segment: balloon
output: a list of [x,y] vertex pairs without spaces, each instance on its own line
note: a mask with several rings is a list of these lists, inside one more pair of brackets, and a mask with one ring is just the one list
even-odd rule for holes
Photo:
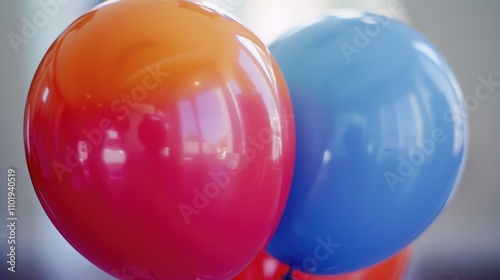
[[436,217],[445,205],[458,182],[464,166],[467,143],[467,127],[460,89],[452,73],[441,54],[419,33],[405,24],[377,15],[349,10],[331,14],[314,23],[284,35],[270,46],[288,84],[294,110],[297,136],[296,163],[289,200],[280,224],[267,249],[269,253],[283,263],[309,273],[330,275],[354,271],[376,263],[404,248],[422,232]]
[[71,245],[94,264],[116,277],[123,279],[226,279],[238,274],[264,248],[274,232],[284,209],[292,178],[295,148],[295,136],[292,106],[286,85],[279,69],[263,44],[254,34],[224,14],[204,6],[187,1],[161,0],[123,0],[105,2],[77,20],[63,32],[47,52],[34,77],[27,100],[25,116],[25,147],[28,165],[35,191],[45,211],[55,226]]
[[[299,271],[292,271],[291,275],[293,279],[298,280],[386,280],[401,280],[405,273],[409,263],[410,253],[410,247],[406,248],[382,262],[368,268],[344,274],[327,276],[309,274]],[[247,268],[232,280],[252,280],[256,279],[263,280],[283,280],[284,275],[289,275],[290,269],[289,267],[281,263],[266,252],[264,250]]]

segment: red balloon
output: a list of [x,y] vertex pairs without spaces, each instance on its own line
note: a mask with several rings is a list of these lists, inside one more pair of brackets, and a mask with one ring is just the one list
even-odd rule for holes
[[295,148],[295,135],[292,108],[286,85],[280,71],[264,45],[253,33],[222,13],[189,1],[159,0],[124,0],[106,2],[81,17],[65,30],[47,52],[34,77],[27,101],[25,115],[25,148],[30,175],[37,195],[45,211],[58,230],[75,249],[92,262],[115,277],[129,279],[227,279],[236,275],[263,249],[274,232],[284,209],[291,182]]
[[[408,247],[384,261],[365,269],[344,274],[327,276],[323,275],[312,275],[298,270],[292,272],[293,279],[298,280],[400,280],[404,276],[409,262],[410,254],[410,248]],[[282,280],[285,275],[289,272],[289,267],[283,264],[267,253],[264,250],[247,268],[232,280]]]

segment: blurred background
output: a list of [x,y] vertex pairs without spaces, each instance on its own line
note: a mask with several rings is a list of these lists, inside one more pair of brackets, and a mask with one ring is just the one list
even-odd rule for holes
[[[485,100],[474,99],[474,91],[480,84],[480,77],[500,82],[500,1],[494,0],[470,1],[460,0],[401,0],[404,9],[390,16],[406,21],[426,36],[442,51],[455,73],[464,93],[471,102],[468,118],[470,126],[470,147],[466,169],[460,185],[447,207],[432,225],[413,244],[412,260],[406,280],[500,280],[500,149],[497,145],[500,141],[500,87],[492,88],[491,95]],[[0,221],[7,221],[7,169],[11,167],[17,170],[17,254],[15,274],[7,271],[7,227],[0,226],[0,279],[45,280],[110,280],[114,279],[88,262],[66,242],[48,220],[33,190],[25,162],[22,131],[24,106],[31,80],[41,59],[52,42],[72,21],[101,1],[93,0],[0,0],[0,174],[5,180],[0,191]],[[215,0],[206,2],[217,5],[237,16],[267,44],[289,29],[305,24],[335,8],[358,8],[369,11],[387,13],[391,1],[375,0]],[[37,24],[24,37],[26,21]],[[57,8],[47,12],[43,7],[47,2],[53,2]],[[16,35],[23,36],[24,40],[14,40]]]

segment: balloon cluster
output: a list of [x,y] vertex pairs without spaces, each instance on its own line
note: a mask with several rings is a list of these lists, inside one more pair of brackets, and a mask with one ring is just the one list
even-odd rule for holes
[[255,35],[230,16],[198,3],[182,0],[122,0],[105,2],[73,22],[48,50],[34,77],[26,103],[24,133],[27,164],[36,193],[50,220],[69,243],[92,263],[119,279],[376,279],[400,279],[407,264],[410,243],[434,220],[448,200],[462,172],[467,145],[467,130],[459,87],[441,54],[420,34],[405,24],[374,14],[359,12],[337,12],[281,37],[267,48]]

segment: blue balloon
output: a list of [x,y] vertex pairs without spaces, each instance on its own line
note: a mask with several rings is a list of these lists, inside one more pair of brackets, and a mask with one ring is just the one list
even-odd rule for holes
[[284,35],[269,47],[282,70],[289,88],[295,113],[297,140],[296,163],[291,192],[281,223],[267,248],[268,252],[282,262],[307,273],[327,275],[345,273],[369,266],[389,257],[405,247],[424,231],[442,210],[458,182],[464,167],[468,141],[466,116],[459,86],[444,58],[428,40],[406,24],[375,14],[352,11],[334,13],[312,24]]

